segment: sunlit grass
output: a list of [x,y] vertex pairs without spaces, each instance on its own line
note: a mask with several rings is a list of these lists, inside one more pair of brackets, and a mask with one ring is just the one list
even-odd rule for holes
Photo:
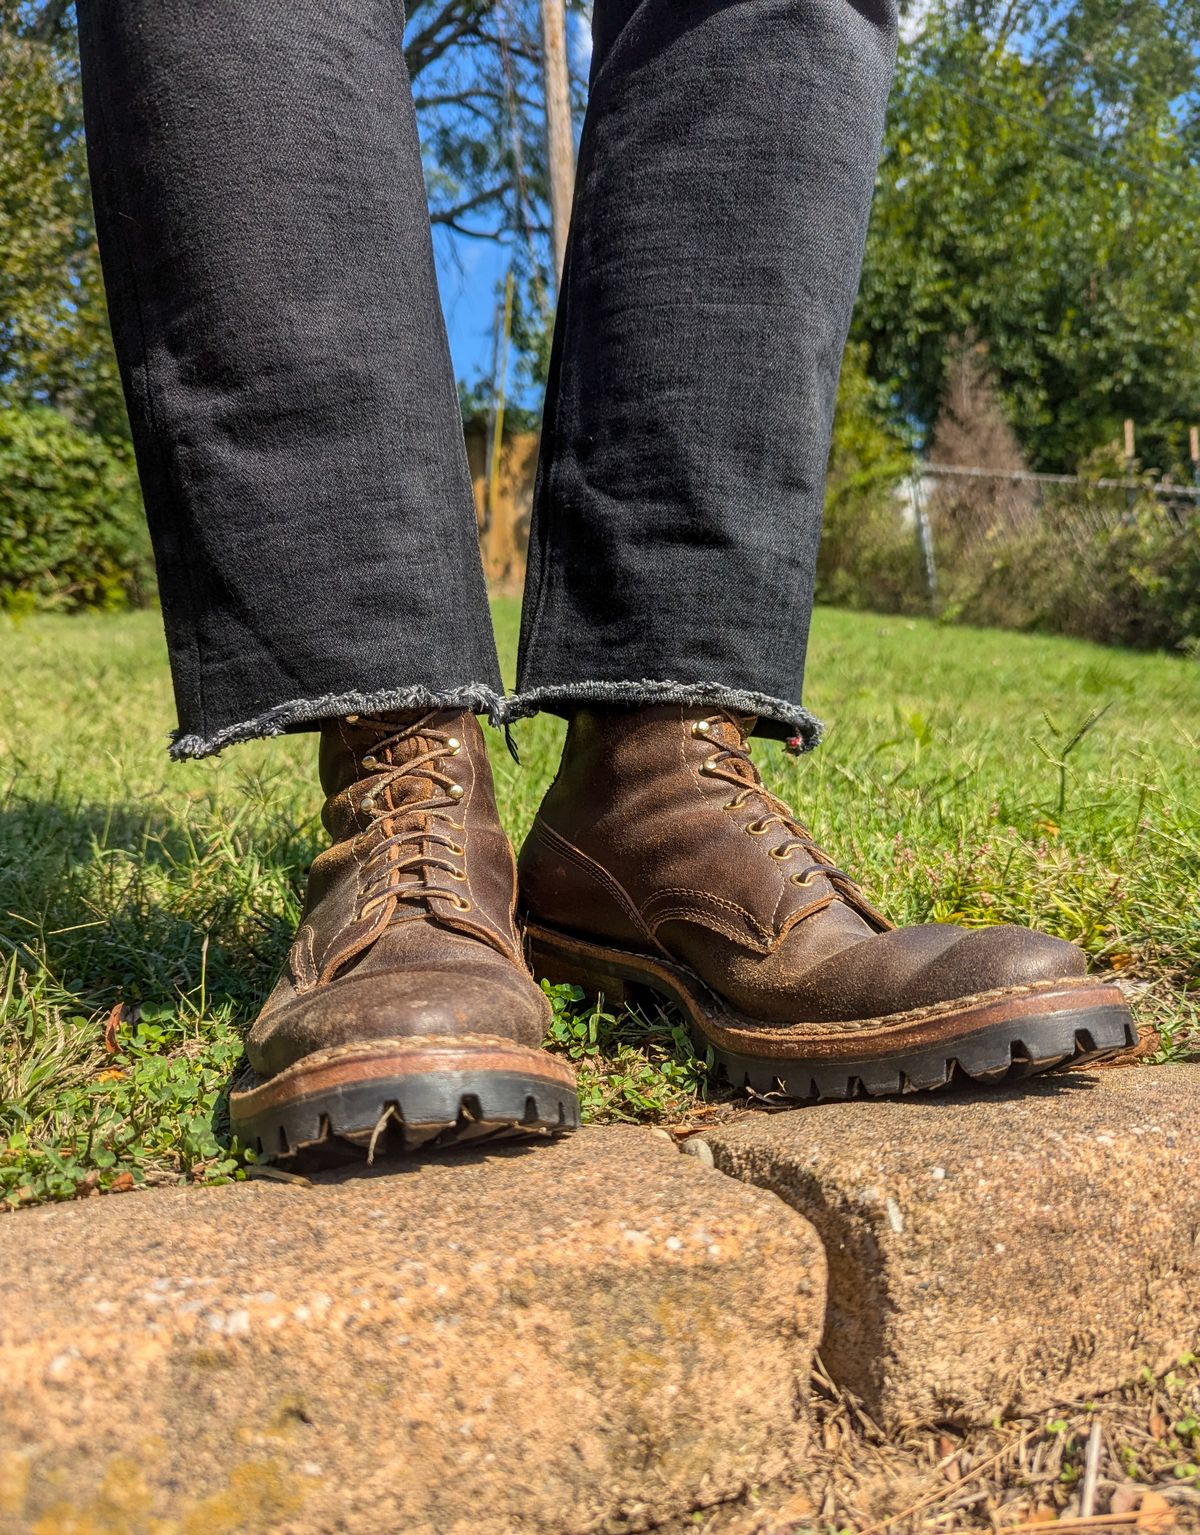
[[[312,736],[249,744],[208,762],[170,765],[164,747],[173,716],[158,617],[151,614],[0,622],[6,701],[0,720],[0,1000],[4,1045],[0,1063],[0,1201],[55,1197],[115,1182],[227,1176],[233,1170],[220,1108],[243,1032],[282,962],[299,909],[306,866],[321,843]],[[1117,970],[1170,1057],[1194,1049],[1200,1030],[1200,666],[1183,659],[1112,651],[1076,642],[823,610],[814,625],[807,704],[830,724],[825,746],[799,761],[772,744],[758,749],[766,776],[897,921],[1026,922],[1084,945],[1097,969]],[[593,1118],[677,1119],[705,1089],[705,1074],[667,1014],[606,1016],[560,995],[553,1043],[580,1064],[585,1105]],[[502,813],[516,841],[524,835],[557,759],[563,724],[544,716],[517,727],[520,768],[495,739],[492,752]],[[503,659],[511,678],[517,615],[514,601],[494,605]]]

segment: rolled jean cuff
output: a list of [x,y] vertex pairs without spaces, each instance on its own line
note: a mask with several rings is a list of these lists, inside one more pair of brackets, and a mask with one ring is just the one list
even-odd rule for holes
[[449,690],[433,690],[421,685],[376,692],[348,692],[286,702],[272,707],[251,719],[225,726],[208,735],[186,733],[181,729],[172,733],[169,754],[175,760],[197,759],[213,755],[229,746],[245,741],[267,738],[315,726],[325,720],[353,714],[373,714],[409,710],[457,709],[488,715],[491,723],[499,726],[505,722],[505,698],[488,685],[472,683]]
[[623,705],[657,705],[675,703],[699,707],[713,707],[758,717],[753,734],[787,741],[788,749],[801,754],[817,747],[825,730],[822,722],[798,704],[756,692],[732,688],[716,682],[685,683],[644,679],[637,681],[586,681],[526,689],[506,698],[492,720],[505,725],[543,711],[566,714],[573,706],[600,703]]

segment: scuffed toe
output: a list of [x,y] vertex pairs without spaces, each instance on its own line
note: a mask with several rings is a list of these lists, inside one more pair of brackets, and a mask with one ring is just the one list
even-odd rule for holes
[[1048,981],[1081,977],[1086,973],[1086,958],[1078,947],[1066,941],[1013,925],[963,931],[958,941],[930,964],[924,977],[932,1001],[969,994],[1029,986]]

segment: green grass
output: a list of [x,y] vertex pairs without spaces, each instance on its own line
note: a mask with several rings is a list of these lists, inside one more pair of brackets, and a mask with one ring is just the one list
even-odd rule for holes
[[[249,744],[202,764],[170,765],[163,747],[173,717],[158,619],[151,614],[0,621],[7,697],[0,723],[0,1125],[0,1205],[134,1183],[230,1177],[240,1168],[223,1131],[223,1092],[240,1054],[240,1038],[283,959],[300,906],[305,868],[320,844],[311,736]],[[1184,659],[1110,651],[1082,643],[822,610],[814,623],[808,702],[831,726],[821,751],[797,761],[773,745],[758,748],[766,776],[897,921],[1025,922],[1083,944],[1097,969],[1117,969],[1134,994],[1141,1020],[1159,1028],[1164,1058],[1195,1051],[1200,1043],[1200,667]],[[670,1014],[611,1016],[558,989],[552,1043],[580,1063],[585,1109],[593,1119],[677,1119],[693,1109],[708,1080]],[[523,766],[493,744],[501,811],[519,842],[555,763],[563,725],[542,717],[517,728]],[[511,677],[517,604],[502,600],[495,607],[503,658]]]

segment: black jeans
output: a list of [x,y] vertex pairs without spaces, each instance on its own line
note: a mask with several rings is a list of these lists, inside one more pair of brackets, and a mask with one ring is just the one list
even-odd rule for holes
[[503,720],[588,700],[714,702],[758,714],[762,731],[815,741],[818,727],[800,703],[833,401],[859,270],[895,46],[895,0],[596,0],[591,88],[547,396],[515,697],[503,696],[478,552],[476,522],[435,272],[398,0],[78,0],[87,129],[101,253],[158,568],[180,723],[171,751],[184,758],[345,713],[456,703]]

